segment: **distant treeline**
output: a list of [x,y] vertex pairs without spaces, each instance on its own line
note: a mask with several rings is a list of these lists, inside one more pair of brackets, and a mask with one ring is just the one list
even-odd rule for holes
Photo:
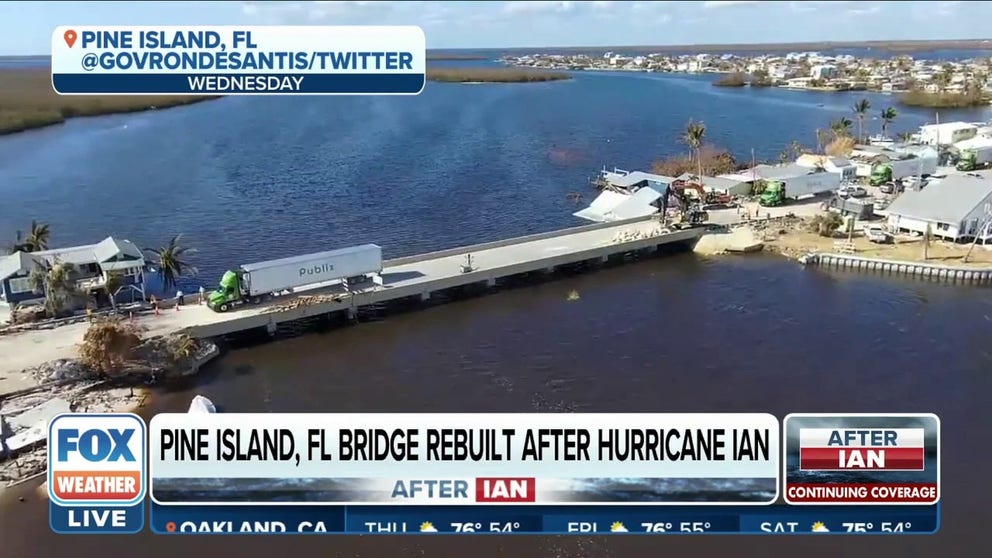
[[432,68],[428,67],[427,72],[427,80],[442,82],[469,83],[483,82],[492,83],[515,83],[538,82],[566,80],[571,79],[570,75],[564,72],[497,67],[493,68],[438,67]]
[[928,92],[922,89],[914,88],[903,94],[900,99],[901,103],[910,106],[930,108],[967,108],[988,105],[990,100],[989,96],[985,95],[981,90],[975,89],[963,92]]

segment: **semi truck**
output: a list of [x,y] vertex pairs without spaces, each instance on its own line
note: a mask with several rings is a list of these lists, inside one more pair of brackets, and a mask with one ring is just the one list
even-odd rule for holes
[[972,171],[984,168],[992,162],[992,145],[968,149],[962,151],[955,167],[957,171]]
[[873,186],[878,186],[884,183],[902,179],[911,176],[929,176],[935,173],[937,169],[937,157],[925,156],[923,157],[912,157],[890,161],[885,163],[877,163],[872,168],[869,184]]
[[784,204],[786,200],[785,184],[780,181],[766,181],[764,189],[759,198],[759,205],[769,207],[778,206]]
[[305,286],[334,281],[344,281],[350,283],[366,281],[382,271],[382,249],[375,243],[243,265],[224,273],[217,289],[208,296],[208,307],[217,312],[224,312],[243,304],[259,304],[272,294]]

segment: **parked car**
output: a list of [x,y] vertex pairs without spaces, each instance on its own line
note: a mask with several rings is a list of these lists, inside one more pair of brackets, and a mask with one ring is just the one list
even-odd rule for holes
[[868,225],[864,230],[865,235],[870,242],[884,244],[893,243],[893,236],[881,225]]
[[866,189],[860,186],[852,185],[841,187],[837,192],[838,196],[845,198],[849,197],[856,198],[860,198],[865,197],[869,194]]
[[905,187],[903,183],[891,182],[886,182],[879,187],[881,193],[885,194],[889,194],[900,193],[904,191]]

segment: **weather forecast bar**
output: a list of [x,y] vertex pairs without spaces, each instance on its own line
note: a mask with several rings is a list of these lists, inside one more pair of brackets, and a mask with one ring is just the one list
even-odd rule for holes
[[608,534],[698,534],[931,534],[939,529],[939,505],[909,508],[900,506],[843,507],[819,506],[797,508],[788,506],[703,508],[697,507],[642,507],[614,506],[597,508],[548,506],[468,507],[433,506],[415,507],[373,506],[151,506],[151,530],[158,534],[369,534],[385,535],[406,534]]

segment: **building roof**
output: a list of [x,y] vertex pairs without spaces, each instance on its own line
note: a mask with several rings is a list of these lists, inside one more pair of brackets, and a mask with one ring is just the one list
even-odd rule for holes
[[[108,237],[102,241],[96,244],[51,249],[29,253],[19,252],[6,257],[0,260],[0,280],[13,275],[30,271],[34,265],[44,262],[51,264],[58,262],[80,265],[99,264],[104,270],[121,269],[144,264],[142,251],[129,240],[119,240],[112,237]],[[109,263],[120,256],[131,261],[119,263]],[[13,258],[20,253],[19,259]]]
[[638,171],[634,171],[623,175],[618,175],[608,176],[607,179],[612,185],[623,188],[629,188],[643,181],[654,182],[665,184],[671,184],[676,178]]
[[97,262],[103,263],[121,256],[130,259],[139,259],[143,257],[142,251],[129,240],[118,240],[112,237],[107,238],[93,246],[93,250]]
[[926,221],[957,224],[963,221],[965,217],[992,196],[992,180],[964,175],[951,175],[941,180],[932,182],[920,191],[908,190],[896,198],[887,208],[888,214],[908,217]]
[[0,258],[0,281],[14,275],[29,271],[39,262],[29,253],[18,251]]
[[588,207],[572,215],[595,222],[604,222],[615,221],[647,216],[658,212],[658,208],[651,205],[662,197],[661,193],[650,187],[643,187],[633,194],[624,194],[616,192],[605,191],[592,202]]
[[838,156],[831,156],[815,154],[804,154],[796,159],[796,164],[808,168],[815,167],[819,165],[825,166],[829,164],[836,168],[842,168],[854,165],[846,158]]
[[753,169],[759,177],[766,180],[778,180],[803,176],[808,175],[812,173],[812,169],[795,163],[789,163],[787,164],[774,166],[768,165],[758,165]]
[[938,124],[930,124],[921,126],[921,131],[950,132],[959,130],[977,128],[974,124],[959,121],[957,122],[950,122]]

